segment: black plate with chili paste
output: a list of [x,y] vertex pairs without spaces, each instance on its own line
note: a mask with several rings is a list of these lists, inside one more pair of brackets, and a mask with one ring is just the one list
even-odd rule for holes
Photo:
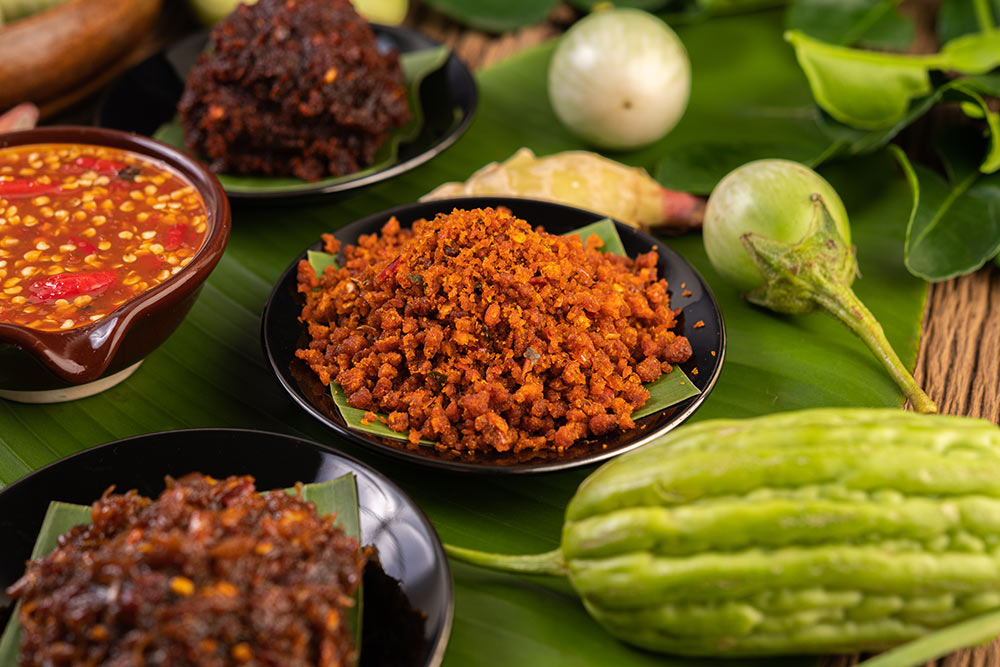
[[[692,265],[663,242],[620,222],[614,223],[628,256],[633,257],[654,248],[658,254],[659,277],[668,280],[672,307],[682,309],[676,332],[689,338],[693,352],[691,359],[679,365],[700,393],[655,413],[636,420],[636,428],[576,442],[561,453],[554,450],[464,454],[431,446],[407,447],[408,442],[352,429],[345,421],[327,386],[294,353],[310,340],[299,318],[303,301],[297,290],[297,265],[311,251],[323,250],[318,242],[296,257],[279,279],[266,303],[262,318],[262,342],[266,359],[283,389],[300,406],[339,435],[374,450],[415,463],[457,471],[523,473],[561,470],[595,463],[637,447],[682,424],[703,403],[714,386],[721,371],[725,350],[725,331],[722,316],[711,290]],[[354,244],[360,235],[376,233],[391,216],[396,216],[402,226],[457,208],[507,207],[518,217],[553,234],[564,234],[601,220],[604,216],[568,206],[533,200],[496,197],[469,197],[408,204],[362,218],[331,233],[344,244]]]
[[[229,197],[252,199],[280,199],[348,192],[392,178],[427,162],[451,146],[470,126],[478,101],[478,91],[472,73],[452,52],[442,66],[426,75],[419,86],[419,101],[422,123],[417,136],[401,141],[393,161],[378,168],[362,170],[356,174],[311,183],[295,179],[221,175],[220,180]],[[97,125],[158,137],[172,144],[177,142],[157,132],[174,119],[187,74],[207,42],[208,33],[199,33],[181,41],[130,69],[112,84],[101,103],[96,119]],[[379,49],[404,54],[440,47],[438,43],[415,30],[406,27],[371,24]]]
[[[364,573],[363,629],[360,667],[435,666],[441,663],[450,633],[453,611],[453,589],[450,572],[439,538],[425,515],[399,487],[376,471],[353,458],[323,450],[318,444],[286,435],[239,429],[195,429],[148,434],[113,442],[65,458],[28,475],[0,492],[0,593],[22,575],[51,500],[89,505],[113,484],[119,493],[133,488],[145,496],[155,497],[164,489],[164,477],[198,472],[217,477],[248,474],[255,477],[257,489],[264,490],[328,481],[352,472],[356,480],[362,545],[374,545],[378,560],[369,561]],[[6,625],[13,606],[8,598],[0,594],[0,628]]]

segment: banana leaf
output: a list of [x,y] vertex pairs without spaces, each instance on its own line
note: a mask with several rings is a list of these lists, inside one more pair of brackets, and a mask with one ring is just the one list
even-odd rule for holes
[[[634,413],[635,419],[652,414],[700,393],[681,368],[676,365],[671,372],[663,375],[653,382],[645,385],[651,394],[645,405]],[[330,388],[331,396],[348,426],[358,431],[405,441],[409,433],[394,431],[380,420],[369,421],[364,418],[368,411],[352,407],[348,404],[346,396],[339,384],[331,381]],[[604,242],[603,251],[625,256],[625,249],[614,225],[609,219],[604,219],[578,229],[565,235],[579,235],[584,242],[592,234],[597,236]],[[327,266],[338,266],[334,256],[326,252],[308,251],[307,259],[317,274],[321,276]],[[433,445],[432,441],[421,439],[420,444]]]
[[[418,198],[443,182],[463,180],[486,162],[503,160],[523,145],[541,154],[586,148],[558,123],[547,101],[546,74],[554,44],[547,43],[479,73],[480,106],[470,130],[444,154],[411,172],[347,198],[266,208],[236,204],[234,229],[227,251],[182,325],[126,382],[95,397],[56,405],[24,405],[0,401],[0,481],[7,483],[55,459],[99,443],[144,432],[186,427],[235,426],[285,432],[310,438],[364,460],[398,483],[419,503],[445,541],[473,548],[512,553],[540,553],[558,545],[566,502],[591,468],[529,477],[469,475],[430,470],[384,457],[338,438],[291,402],[266,368],[258,335],[261,310],[270,290],[290,261],[322,234],[358,218]],[[698,234],[663,240],[695,265],[714,291],[727,324],[728,345],[723,371],[715,389],[692,419],[748,416],[818,406],[902,406],[902,396],[867,348],[845,328],[826,314],[784,317],[750,306],[711,269]],[[643,150],[612,156],[621,161],[650,168],[675,147],[692,142],[778,140],[800,143],[825,141],[815,124],[812,96],[791,50],[782,40],[783,12],[773,11],[712,20],[678,28],[694,67],[692,94],[686,116],[667,138]],[[454,563],[455,619],[444,667],[547,666],[551,665],[668,667],[720,665],[719,661],[661,656],[630,648],[603,632],[564,583],[543,578],[525,579]],[[927,285],[909,274],[903,264],[903,236],[912,203],[907,184],[889,156],[877,153],[821,167],[822,174],[837,188],[848,210],[862,275],[853,286],[882,324],[888,338],[908,367],[915,363]],[[815,657],[726,662],[727,667],[818,665]]]
[[[400,145],[417,137],[422,129],[424,120],[419,95],[420,84],[430,74],[444,65],[450,53],[448,47],[440,46],[400,54],[399,59],[406,83],[409,106],[412,116],[410,121],[390,133],[388,138],[377,151],[371,165],[354,173],[309,182],[293,177],[275,177],[228,174],[217,174],[218,179],[228,193],[241,194],[260,192],[280,192],[286,194],[337,184],[380,171],[396,163]],[[154,134],[154,138],[185,151],[183,126],[177,117],[160,127]]]
[[[319,514],[336,514],[338,524],[346,534],[360,541],[360,527],[356,483],[353,475],[349,473],[338,478],[320,483],[303,485],[302,490],[303,499],[314,503]],[[74,527],[89,524],[91,520],[91,506],[52,501],[49,506],[30,556],[32,560],[45,556],[57,546],[59,537]],[[20,638],[20,625],[18,621],[19,603],[15,608],[0,639],[0,665],[16,665]],[[353,629],[355,646],[361,647],[362,598],[359,589],[355,596],[356,605],[348,610],[347,621]],[[296,489],[286,489],[287,493],[294,494]]]

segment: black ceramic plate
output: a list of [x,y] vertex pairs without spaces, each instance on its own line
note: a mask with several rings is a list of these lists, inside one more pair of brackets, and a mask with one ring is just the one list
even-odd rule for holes
[[[442,67],[426,77],[420,87],[420,103],[424,116],[422,131],[415,139],[400,145],[395,163],[381,170],[331,184],[299,185],[250,191],[226,188],[230,197],[256,199],[281,198],[339,193],[360,188],[392,178],[428,161],[448,148],[465,132],[472,120],[478,100],[476,83],[469,69],[452,53]],[[126,72],[112,84],[102,101],[97,116],[97,125],[149,135],[174,117],[187,74],[205,45],[208,35],[201,33],[181,41],[169,49],[153,56]],[[410,28],[372,24],[379,48],[404,53],[439,46],[437,42]]]
[[[327,390],[305,364],[293,354],[309,340],[299,320],[302,300],[296,291],[296,269],[305,252],[295,259],[281,276],[266,303],[262,319],[262,342],[267,360],[281,385],[300,406],[340,435],[381,452],[419,463],[452,470],[521,473],[559,470],[594,463],[633,449],[683,423],[707,397],[721,372],[725,349],[725,332],[721,313],[707,284],[690,264],[662,242],[629,226],[615,222],[627,254],[632,257],[655,247],[659,255],[658,270],[670,285],[671,306],[682,308],[678,330],[690,340],[695,355],[681,367],[702,393],[637,421],[637,429],[575,443],[562,453],[511,452],[491,455],[477,454],[475,459],[426,447],[407,449],[405,441],[358,432],[347,426]],[[598,214],[558,204],[524,199],[471,197],[408,204],[362,218],[332,233],[345,244],[354,244],[360,235],[374,233],[393,215],[404,225],[457,208],[506,206],[519,217],[556,235],[571,231],[603,218]],[[321,250],[320,242],[308,249]]]
[[449,568],[438,536],[425,515],[401,489],[379,473],[353,458],[328,452],[315,443],[285,435],[237,429],[200,429],[155,433],[109,443],[63,459],[30,474],[0,492],[0,628],[6,625],[12,606],[2,591],[22,575],[49,503],[53,500],[89,505],[113,484],[120,491],[134,488],[144,495],[155,496],[164,488],[164,475],[178,476],[195,471],[218,477],[239,474],[254,475],[259,489],[286,488],[298,483],[324,482],[350,472],[357,480],[362,544],[376,546],[381,567],[370,563],[364,574],[364,613],[361,667],[438,666],[443,658],[452,623],[453,593]]

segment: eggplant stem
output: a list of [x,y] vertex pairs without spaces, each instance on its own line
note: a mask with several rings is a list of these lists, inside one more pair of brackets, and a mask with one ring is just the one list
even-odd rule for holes
[[821,197],[813,194],[814,220],[811,230],[799,242],[787,243],[752,233],[743,234],[741,241],[765,280],[764,285],[744,295],[751,302],[782,313],[803,314],[821,306],[847,326],[868,346],[917,411],[923,413],[937,412],[937,406],[920,387],[894,351],[878,321],[849,286],[858,270],[853,250],[844,241]]
[[569,574],[561,549],[557,548],[549,552],[539,554],[521,555],[511,555],[486,552],[454,546],[446,543],[443,548],[448,556],[457,560],[499,571],[526,574],[535,574],[565,577]]
[[813,296],[815,301],[852,330],[871,350],[889,374],[903,391],[916,411],[922,413],[933,413],[938,411],[936,405],[917,383],[900,359],[885,336],[883,328],[871,312],[848,286],[829,284],[824,286],[826,289],[816,291]]

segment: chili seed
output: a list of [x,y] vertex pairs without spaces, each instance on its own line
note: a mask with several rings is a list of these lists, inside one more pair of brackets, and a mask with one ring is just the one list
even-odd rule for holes
[[194,593],[195,586],[193,581],[185,577],[179,576],[171,577],[170,586],[171,591],[179,595],[185,596],[189,596]]

